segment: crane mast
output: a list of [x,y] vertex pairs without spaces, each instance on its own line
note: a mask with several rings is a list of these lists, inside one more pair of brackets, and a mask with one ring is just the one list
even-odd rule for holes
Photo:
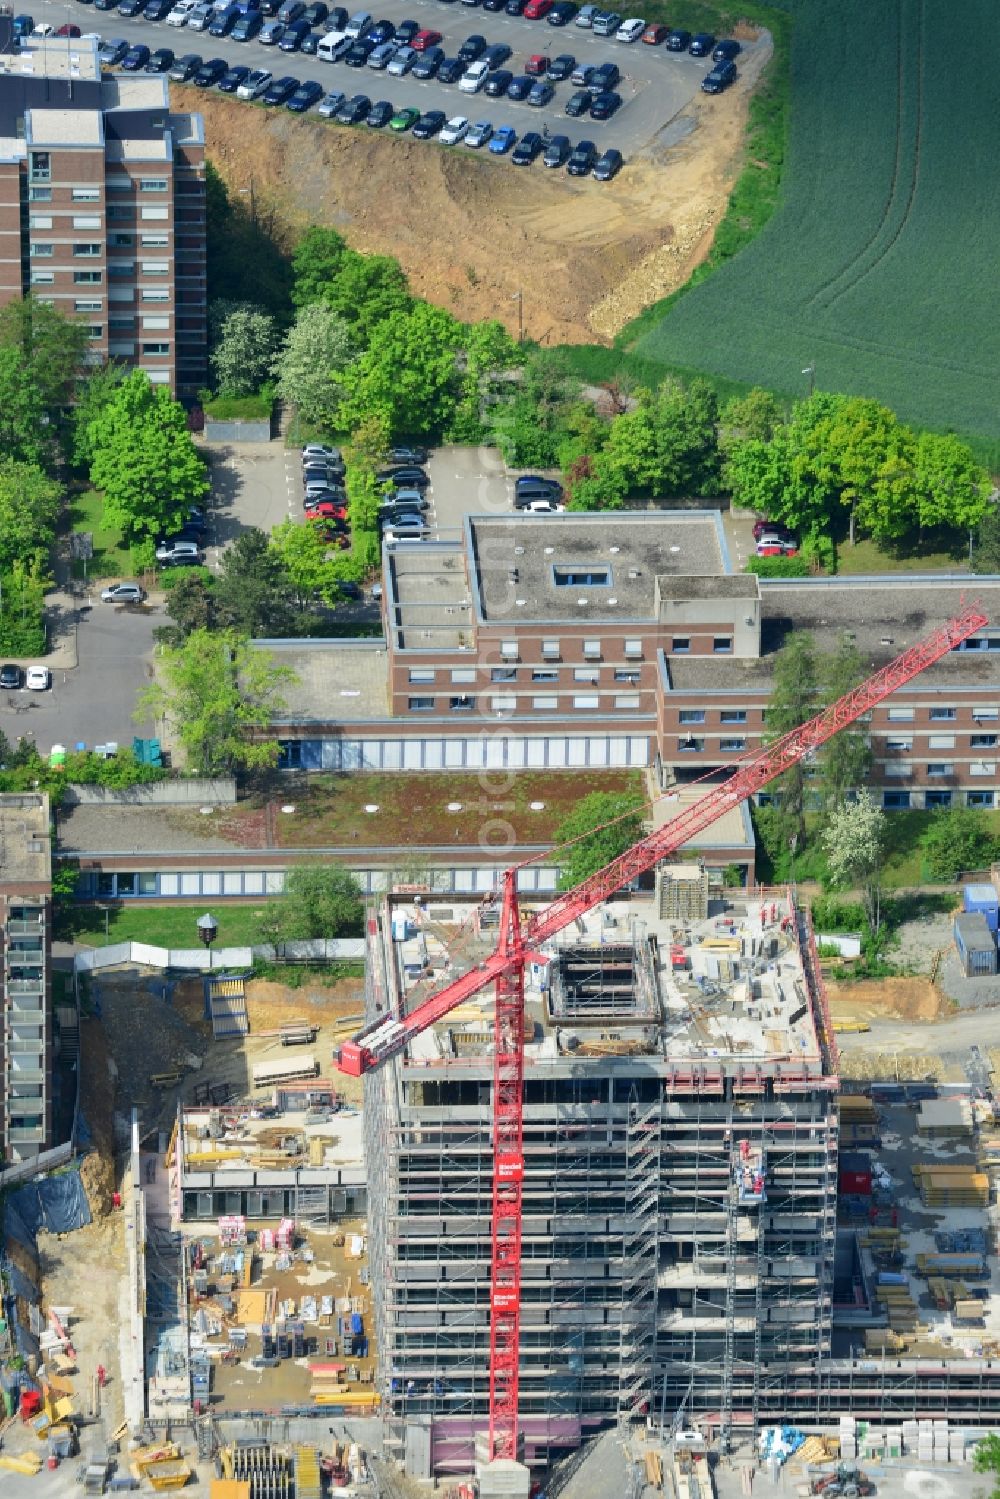
[[489,1453],[490,1458],[517,1458],[521,1240],[523,1173],[524,970],[531,953],[628,883],[671,855],[729,811],[815,751],[835,735],[990,622],[975,605],[967,605],[960,613],[804,724],[736,763],[731,775],[607,865],[521,922],[518,903],[517,866],[504,871],[498,945],[487,959],[415,1006],[411,1013],[378,1018],[341,1047],[337,1059],[341,1072],[357,1077],[399,1054],[411,1039],[493,983],[496,993],[494,1055]]

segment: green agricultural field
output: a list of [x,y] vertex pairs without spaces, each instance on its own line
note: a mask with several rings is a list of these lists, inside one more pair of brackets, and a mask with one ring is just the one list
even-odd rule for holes
[[914,424],[999,439],[1000,302],[996,295],[1000,215],[997,126],[1000,115],[1000,71],[988,62],[1000,52],[1000,7],[995,0],[793,0],[791,142],[780,207],[753,244],[684,296],[637,343],[638,357],[804,396],[808,380],[800,373],[815,361],[817,387],[878,397]]

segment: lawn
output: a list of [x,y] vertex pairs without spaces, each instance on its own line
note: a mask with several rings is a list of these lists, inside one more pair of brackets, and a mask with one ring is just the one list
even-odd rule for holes
[[80,578],[96,579],[131,575],[132,568],[129,548],[123,545],[121,532],[117,528],[104,526],[103,517],[103,494],[94,490],[86,490],[71,497],[68,511],[71,529],[75,532],[90,532],[93,537],[93,557],[85,563],[79,560],[73,562],[73,576]]
[[874,541],[862,540],[852,546],[842,542],[837,548],[837,572],[842,575],[867,575],[900,572],[963,572],[968,570],[968,541],[960,536],[952,550],[932,550],[915,555],[897,555],[884,551]]
[[[920,840],[934,812],[915,810],[911,811],[891,811],[886,814],[886,855],[883,870],[883,885],[888,890],[911,888],[938,882],[927,872],[920,846]],[[764,883],[784,883],[794,874],[798,881],[822,881],[826,871],[826,860],[818,838],[823,822],[817,813],[806,817],[807,831],[806,847],[798,849],[793,872],[789,854],[783,850],[772,859],[762,842],[759,831],[757,835],[758,859],[758,878]],[[983,819],[995,835],[1000,836],[1000,811],[983,811]],[[755,827],[759,815],[754,810]]]
[[[1000,409],[995,398],[995,371],[1000,363],[1000,310],[988,289],[995,281],[995,248],[1000,232],[1000,197],[995,190],[994,122],[1000,113],[1000,73],[940,64],[940,34],[951,13],[927,0],[886,0],[873,24],[870,0],[800,0],[788,7],[793,13],[791,139],[778,210],[751,245],[670,305],[655,328],[644,318],[634,350],[641,360],[694,369],[800,396],[807,392],[802,371],[814,363],[818,388],[879,397],[912,424],[1000,439]],[[1000,41],[1000,10],[994,0],[966,0],[960,21],[964,34],[975,37],[980,55],[991,56]]]
[[[508,824],[517,843],[547,845],[554,841],[555,830],[583,797],[593,792],[645,792],[642,774],[628,771],[500,772],[312,775],[286,790],[281,804],[274,804],[271,821],[277,846],[291,848],[378,846],[414,847],[470,845],[497,852],[502,862]],[[220,829],[241,841],[258,838],[262,808],[248,803],[228,813]],[[281,813],[280,805],[295,805],[294,813]]]
[[73,940],[95,946],[128,941],[136,941],[174,948],[198,946],[196,920],[209,909],[220,927],[215,946],[259,944],[263,940],[258,929],[264,905],[202,902],[195,904],[171,905],[115,904],[108,902],[106,938],[104,910],[94,906],[74,908],[72,912]]

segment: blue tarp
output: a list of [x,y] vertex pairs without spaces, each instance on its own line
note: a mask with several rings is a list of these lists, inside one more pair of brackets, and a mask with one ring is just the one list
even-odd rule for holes
[[782,1465],[806,1440],[805,1434],[792,1426],[786,1425],[779,1427],[769,1427],[764,1429],[758,1440],[758,1444],[761,1460],[765,1462],[776,1459]]
[[88,1225],[92,1220],[78,1168],[57,1175],[28,1183],[10,1194],[7,1200],[4,1224],[5,1234],[16,1239],[32,1251],[36,1252],[36,1233],[40,1228],[60,1235]]

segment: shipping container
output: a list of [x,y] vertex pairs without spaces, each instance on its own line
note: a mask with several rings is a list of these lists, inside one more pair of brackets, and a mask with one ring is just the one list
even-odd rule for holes
[[839,1180],[841,1193],[862,1196],[870,1196],[872,1191],[872,1174],[870,1158],[865,1152],[853,1151],[842,1151],[839,1160]]
[[955,919],[953,931],[955,946],[965,976],[979,976],[997,974],[997,952],[996,941],[984,915],[980,912],[959,914]]
[[963,908],[966,913],[978,913],[983,914],[991,931],[996,935],[1000,924],[1000,898],[992,884],[980,883],[966,885],[963,890]]

